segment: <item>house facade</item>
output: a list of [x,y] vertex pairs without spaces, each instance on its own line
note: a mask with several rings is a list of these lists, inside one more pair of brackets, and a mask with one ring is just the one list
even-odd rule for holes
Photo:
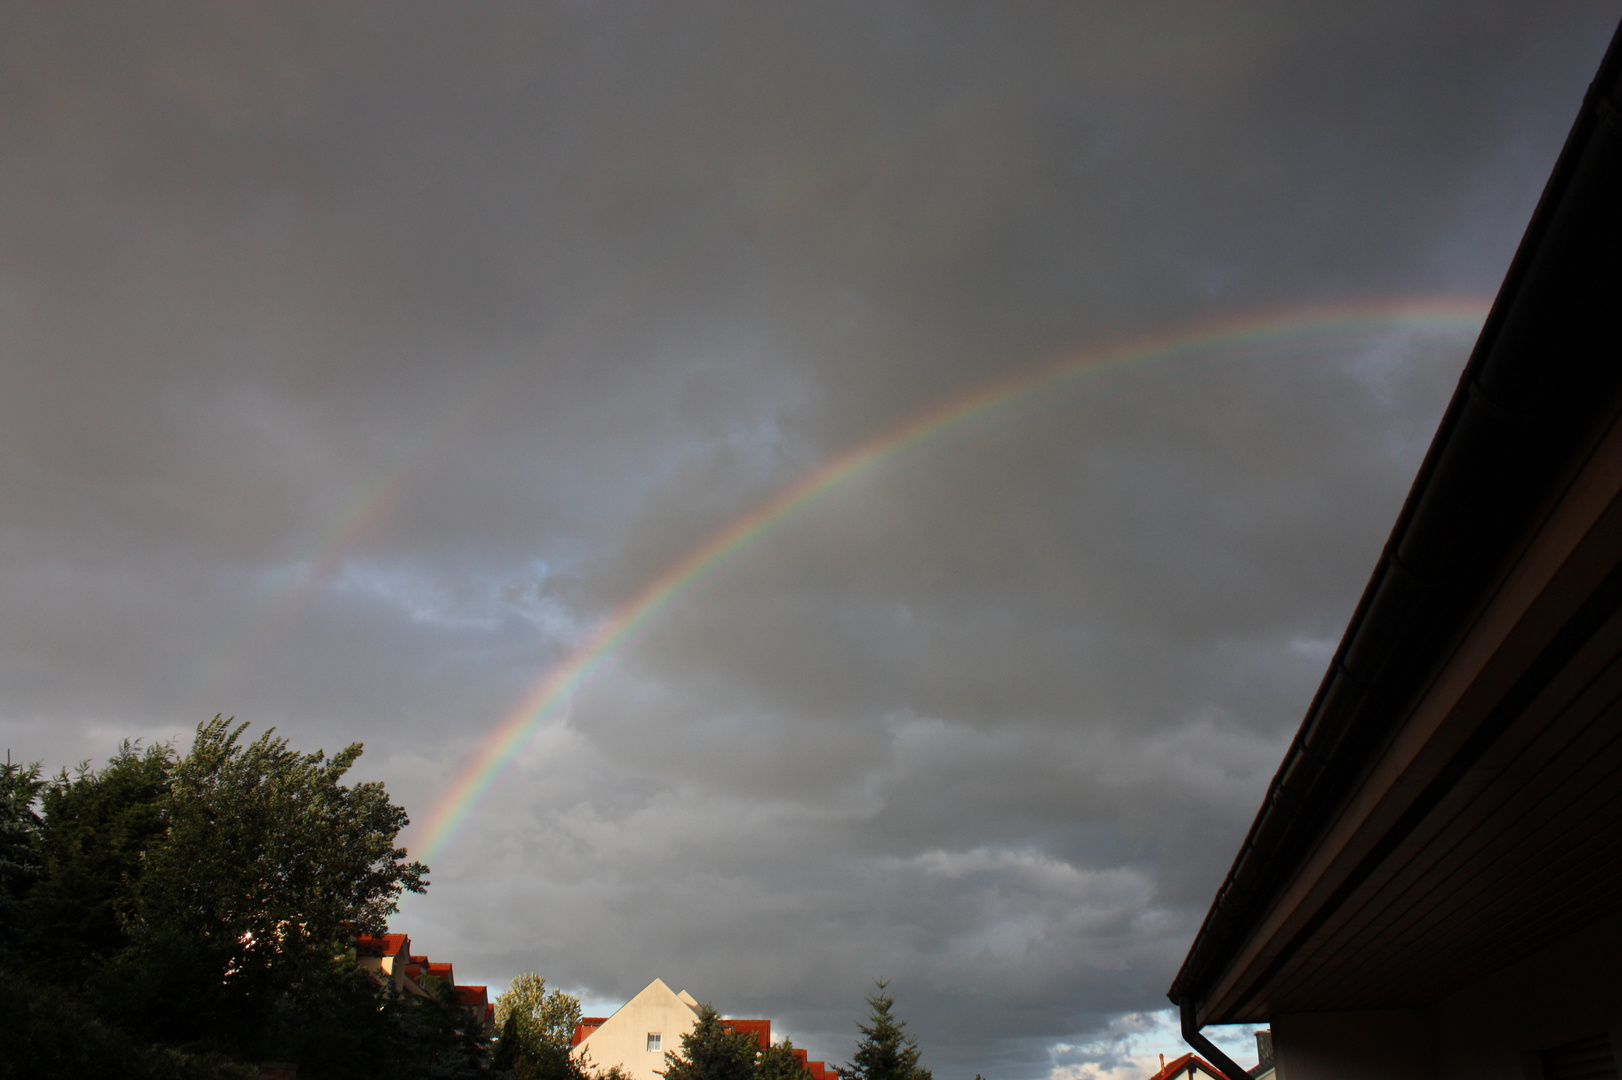
[[679,1049],[681,1036],[696,1026],[699,1003],[685,992],[675,993],[660,979],[656,978],[608,1018],[585,1018],[577,1028],[572,1054],[577,1060],[586,1059],[595,1070],[618,1065],[632,1080],[655,1080],[664,1067],[664,1052]]
[[[681,1051],[681,1038],[696,1026],[701,1005],[687,991],[674,992],[660,979],[656,978],[610,1017],[584,1017],[576,1027],[571,1054],[597,1071],[617,1065],[632,1080],[659,1080],[665,1068],[665,1053]],[[751,1035],[760,1051],[771,1045],[771,1021],[763,1019],[722,1019],[727,1028]],[[803,1050],[794,1052],[813,1080],[832,1080],[830,1072],[822,1061],[808,1061]]]

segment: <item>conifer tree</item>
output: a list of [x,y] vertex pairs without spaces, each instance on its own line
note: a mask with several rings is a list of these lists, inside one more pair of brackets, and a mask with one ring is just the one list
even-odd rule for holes
[[865,998],[870,1007],[869,1023],[857,1025],[863,1036],[859,1043],[854,1058],[841,1073],[849,1080],[932,1080],[932,1072],[917,1065],[921,1052],[915,1041],[905,1035],[905,1022],[892,1016],[893,996],[887,993],[888,980],[876,980],[877,990]]
[[796,1055],[794,1046],[790,1040],[786,1038],[780,1043],[774,1044],[760,1051],[755,1070],[755,1080],[808,1080],[807,1070]]
[[665,1080],[754,1080],[756,1052],[756,1041],[753,1036],[727,1028],[713,1008],[707,1004],[701,1006],[697,1024],[681,1038],[681,1052],[666,1051]]

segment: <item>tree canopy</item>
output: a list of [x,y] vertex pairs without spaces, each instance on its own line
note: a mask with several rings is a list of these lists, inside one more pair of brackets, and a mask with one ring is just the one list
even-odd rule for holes
[[81,977],[109,959],[129,942],[122,922],[131,915],[130,900],[143,870],[143,853],[167,831],[164,804],[177,757],[167,744],[141,750],[126,740],[102,770],[93,771],[83,762],[72,777],[64,770],[42,787],[41,877],[28,896],[31,953],[37,962],[50,962],[62,976]]
[[505,1029],[510,1018],[524,1048],[532,1050],[544,1046],[567,1050],[570,1046],[575,1028],[581,1019],[581,1008],[578,999],[560,990],[547,991],[545,978],[535,973],[523,973],[513,979],[508,990],[495,1000],[495,1013],[498,1026]]
[[165,830],[144,850],[142,872],[130,889],[125,927],[130,940],[117,966],[121,974],[140,979],[182,1010],[164,1006],[160,1016],[132,1001],[131,1017],[169,1039],[187,1040],[225,1033],[240,1038],[265,1028],[273,1014],[298,1014],[297,1000],[342,968],[355,933],[382,933],[402,891],[422,891],[426,867],[408,862],[393,840],[409,819],[376,782],[344,786],[340,781],[362,752],[357,743],[328,759],[322,751],[301,755],[270,730],[248,745],[240,741],[247,724],[234,725],[217,717],[199,727],[191,752],[174,763],[161,807]]
[[38,841],[42,822],[32,806],[39,788],[38,769],[11,763],[9,759],[0,767],[0,963],[13,959],[15,949],[24,935],[22,900],[39,875]]
[[343,783],[362,749],[357,743],[334,755],[296,752],[272,730],[246,743],[246,725],[216,718],[198,726],[191,749],[183,756],[167,745],[142,749],[126,742],[100,770],[83,765],[43,782],[34,766],[0,765],[0,999],[27,1003],[28,1024],[8,1031],[7,1058],[27,1063],[29,1077],[80,1075],[101,1059],[126,1061],[129,1075],[235,1075],[242,1062],[297,1059],[310,1077],[474,1075],[484,1069],[485,1045],[467,1011],[446,992],[442,1001],[402,1002],[358,970],[352,944],[358,933],[382,933],[402,894],[425,889],[427,870],[394,842],[409,819],[378,783]]
[[585,1067],[569,1058],[573,1033],[581,1017],[579,1000],[555,988],[548,994],[544,977],[534,973],[524,973],[513,979],[507,992],[499,996],[495,1003],[495,1016],[500,1033],[494,1063],[496,1067],[512,1070],[522,1080],[571,1080],[585,1075]]

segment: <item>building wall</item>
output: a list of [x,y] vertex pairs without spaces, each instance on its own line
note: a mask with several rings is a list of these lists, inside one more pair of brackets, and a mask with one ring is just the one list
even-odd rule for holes
[[1443,1001],[1434,1009],[1439,1059],[1446,1063],[1445,1078],[1469,1076],[1474,1080],[1542,1080],[1536,1052],[1603,1032],[1609,1034],[1613,1055],[1622,1049],[1622,992],[1618,969],[1622,962],[1622,918],[1614,918],[1584,931]]
[[1366,1011],[1283,1015],[1272,1017],[1275,1080],[1436,1080],[1433,1045],[1428,1015],[1419,1010],[1374,1010]]
[[1278,1080],[1521,1080],[1544,1080],[1537,1052],[1604,1032],[1609,1035],[1613,1054],[1622,1049],[1622,923],[1622,916],[1586,929],[1425,1009],[1282,1015],[1271,1017]]
[[[660,980],[656,980],[623,1006],[571,1051],[577,1057],[588,1055],[593,1069],[604,1069],[617,1064],[634,1080],[661,1080],[656,1074],[665,1068],[664,1051],[680,1051],[681,1036],[696,1026],[697,1012]],[[662,1037],[661,1051],[653,1052],[647,1050],[647,1035],[658,1032]]]

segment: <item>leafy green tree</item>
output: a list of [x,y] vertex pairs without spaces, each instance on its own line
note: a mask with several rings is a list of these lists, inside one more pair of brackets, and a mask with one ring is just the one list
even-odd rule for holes
[[[510,1067],[514,1080],[601,1080],[607,1073],[591,1071],[589,1063],[572,1057],[568,1050],[544,1045],[531,1056],[516,1058]],[[618,1075],[616,1066],[608,1071]]]
[[259,1069],[215,1053],[194,1053],[174,1048],[153,1045],[95,1016],[70,988],[34,980],[21,967],[0,968],[0,1017],[3,1021],[3,1038],[0,1042],[0,1080],[78,1080],[85,1077],[116,1077],[120,1080],[255,1080]]
[[39,842],[41,819],[33,808],[40,786],[38,767],[11,763],[8,753],[6,762],[0,765],[0,964],[13,961],[23,936],[23,901],[40,873]]
[[862,1035],[853,1060],[841,1072],[851,1080],[932,1080],[932,1072],[918,1066],[920,1051],[915,1041],[905,1035],[905,1021],[896,1019],[891,1012],[894,1002],[893,996],[887,993],[888,981],[876,980],[877,990],[866,998],[870,1011],[868,1024],[857,1023]]
[[681,1037],[680,1052],[667,1051],[665,1055],[666,1067],[663,1073],[665,1080],[754,1080],[757,1043],[753,1036],[727,1028],[713,1008],[707,1004],[701,1006],[697,1024]]
[[781,1043],[773,1044],[760,1052],[755,1067],[755,1080],[807,1080],[808,1074],[806,1068],[797,1057],[791,1040],[785,1038]]
[[544,977],[534,973],[524,973],[513,979],[507,992],[498,996],[494,1004],[497,1024],[505,1031],[510,1020],[514,1026],[514,1037],[520,1049],[531,1053],[545,1046],[567,1051],[571,1045],[574,1031],[581,1018],[580,1002],[571,995],[555,989],[548,993]]
[[582,1071],[570,1056],[573,1033],[582,1016],[579,1001],[571,995],[555,989],[548,993],[544,977],[534,973],[526,973],[515,977],[507,991],[497,997],[495,1004],[495,1017],[501,1033],[497,1044],[495,1064],[533,1080],[569,1080]]
[[297,753],[271,730],[246,746],[240,740],[246,726],[216,718],[199,726],[191,751],[174,764],[161,808],[165,831],[148,845],[123,924],[131,943],[104,972],[109,984],[127,989],[108,998],[126,1024],[138,1026],[160,1041],[213,1043],[242,1047],[269,1057],[277,1036],[308,1019],[299,1002],[319,1000],[353,983],[349,943],[356,932],[381,934],[403,891],[422,892],[427,867],[405,861],[405,851],[393,842],[409,819],[376,782],[344,786],[340,781],[362,752],[358,743],[333,756]]
[[151,746],[143,752],[126,740],[102,770],[92,771],[83,763],[71,778],[65,770],[42,788],[41,803],[44,823],[41,835],[42,877],[28,897],[29,955],[36,969],[58,982],[77,983],[128,943],[120,921],[130,915],[129,898],[141,875],[143,851],[165,832],[164,803],[177,757],[169,745]]
[[390,1024],[395,1053],[388,1075],[399,1080],[460,1080],[488,1075],[488,1049],[481,1018],[476,1018],[458,1001],[450,984],[436,977],[427,976],[418,983],[429,994],[426,999],[413,997],[393,998],[390,1004]]

